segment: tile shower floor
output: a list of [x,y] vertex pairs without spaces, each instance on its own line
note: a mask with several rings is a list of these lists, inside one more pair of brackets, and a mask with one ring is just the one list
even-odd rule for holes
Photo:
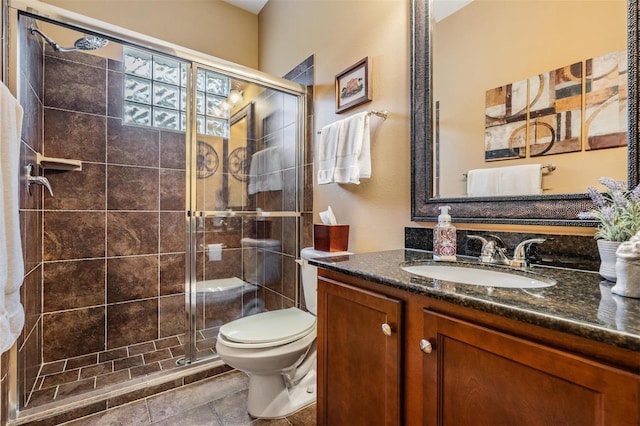
[[[176,362],[184,356],[184,335],[179,335],[105,351],[43,364],[28,401],[27,408],[31,408],[86,392],[135,379],[145,375],[177,368]],[[198,331],[197,338],[198,358],[204,358],[215,354],[214,350],[218,328]]]

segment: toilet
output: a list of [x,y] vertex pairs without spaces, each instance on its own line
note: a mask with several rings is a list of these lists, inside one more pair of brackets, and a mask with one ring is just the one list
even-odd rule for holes
[[[344,255],[349,252],[322,252],[309,247],[301,251],[300,259],[295,261],[300,265],[306,307],[308,312],[294,307],[261,313],[232,321],[220,327],[216,347],[217,352],[221,359],[231,366],[247,373],[249,377],[248,398],[248,413],[257,418],[278,418],[286,416],[314,402],[316,397],[316,329],[317,285],[317,269],[306,261],[311,258]],[[243,246],[250,247],[255,244],[258,249],[262,244],[259,240],[243,239]],[[279,261],[273,265],[269,262],[258,263],[267,268],[279,268]],[[271,244],[269,239],[264,244]]]

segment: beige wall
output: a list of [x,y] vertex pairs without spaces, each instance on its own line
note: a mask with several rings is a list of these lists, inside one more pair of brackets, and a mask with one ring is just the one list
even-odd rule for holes
[[[315,55],[315,109],[313,137],[318,142],[317,129],[356,112],[372,110],[389,110],[389,118],[385,121],[372,117],[371,153],[372,157],[372,178],[362,180],[360,185],[342,185],[334,184],[314,186],[314,222],[320,222],[318,212],[331,205],[339,221],[350,225],[350,251],[361,252],[400,248],[404,246],[404,227],[410,224],[410,125],[409,22],[408,0],[270,0],[259,15],[260,39],[260,70],[280,76],[311,54]],[[373,77],[373,101],[340,114],[335,114],[334,79],[336,74],[368,55],[372,63]]]
[[477,0],[456,13],[436,24],[434,55],[434,98],[440,101],[440,140],[441,178],[440,195],[445,196],[465,196],[466,182],[462,175],[470,169],[507,166],[531,163],[556,164],[557,170],[543,177],[544,193],[570,193],[585,192],[587,186],[596,185],[599,177],[606,176],[621,180],[627,180],[627,147],[586,151],[586,142],[582,152],[577,152],[513,160],[484,162],[485,91],[607,53],[626,49],[626,0],[604,0],[584,2],[566,1],[542,2],[538,0],[511,2],[497,2],[493,0]]
[[258,68],[258,21],[257,16],[218,0],[48,0],[44,2],[81,14],[207,54],[253,68]]
[[[52,4],[228,60],[276,75],[282,75],[310,55],[315,54],[315,129],[359,111],[384,109],[390,112],[388,121],[372,118],[372,158],[373,176],[359,185],[316,185],[314,189],[315,220],[320,221],[317,212],[331,204],[341,222],[351,224],[350,250],[360,252],[404,247],[404,226],[430,226],[425,223],[410,222],[410,139],[409,11],[408,0],[270,0],[258,17],[218,1],[183,0],[179,2],[160,0],[48,0]],[[373,101],[342,114],[334,114],[334,75],[366,56],[371,57],[373,73]],[[548,229],[555,233],[583,233],[592,231],[585,228]],[[515,230],[522,228],[492,225],[485,228]],[[216,27],[216,40],[223,39],[214,43],[209,40]],[[523,231],[542,232],[539,228],[529,227]],[[467,224],[467,228],[484,227]],[[313,138],[319,138],[314,129]]]

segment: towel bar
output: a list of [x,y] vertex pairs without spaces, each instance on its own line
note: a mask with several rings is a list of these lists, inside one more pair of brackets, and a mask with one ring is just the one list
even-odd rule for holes
[[[554,164],[548,164],[546,165],[541,165],[540,168],[543,169],[547,169],[547,172],[551,172],[555,170],[556,170],[557,166]],[[468,175],[467,173],[464,173],[462,174],[465,179],[469,176]]]
[[[380,111],[374,111],[372,110],[367,113],[368,116],[374,115],[382,119],[383,121],[387,119],[388,117],[388,111],[384,110]],[[323,131],[319,130],[318,129],[317,134],[321,134],[322,132]]]

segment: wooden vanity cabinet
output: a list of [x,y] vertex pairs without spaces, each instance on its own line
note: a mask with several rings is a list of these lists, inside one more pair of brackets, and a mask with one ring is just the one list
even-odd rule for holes
[[640,408],[638,377],[573,354],[551,348],[448,316],[424,310],[424,331],[434,350],[423,357],[424,394],[436,393],[424,407],[424,424],[458,425],[638,425]]
[[318,286],[318,335],[323,337],[318,339],[318,384],[317,401],[318,425],[370,425],[381,424],[400,425],[400,394],[401,370],[398,361],[401,353],[402,303],[398,300],[331,280],[321,280],[322,284]]
[[[318,425],[544,425],[640,425],[640,356],[635,352],[463,307],[319,268],[318,303]],[[385,336],[381,329],[383,322],[391,324],[392,336]]]

